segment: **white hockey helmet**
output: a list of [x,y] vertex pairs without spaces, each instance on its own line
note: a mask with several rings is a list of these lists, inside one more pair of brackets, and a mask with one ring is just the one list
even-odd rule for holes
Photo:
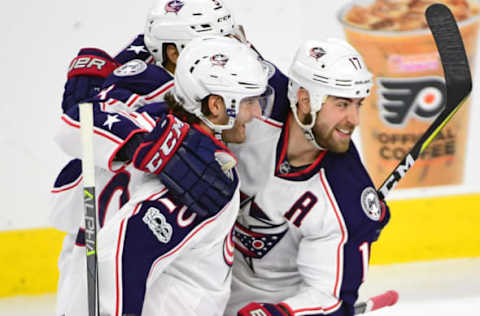
[[155,4],[149,12],[145,26],[144,37],[144,41],[148,49],[155,59],[157,63],[161,64],[164,62],[163,45],[167,43],[172,43],[176,45],[178,51],[180,52],[189,41],[196,37],[210,35],[228,35],[233,33],[234,23],[231,12],[225,6],[221,0],[157,0]]
[[[298,49],[289,70],[289,77],[288,96],[295,119],[304,131],[308,139],[312,141],[317,148],[322,149],[316,142],[311,129],[315,125],[316,114],[320,109],[328,96],[333,96],[349,98],[362,98],[369,95],[372,87],[372,75],[367,68],[361,56],[351,45],[344,41],[339,39],[328,39],[321,41],[306,40]],[[307,124],[302,123],[298,118],[297,111],[297,92],[299,88],[304,88],[309,92],[312,120]]]
[[[268,70],[263,65],[256,54],[251,48],[235,39],[217,36],[209,36],[194,39],[186,46],[179,56],[174,82],[174,94],[177,100],[182,104],[184,109],[198,117],[208,126],[217,132],[232,128],[236,117],[239,111],[240,103],[247,98],[258,97],[263,110],[272,104],[272,92],[268,85]],[[220,95],[223,99],[229,120],[226,125],[213,124],[201,111],[201,101],[210,94]]]

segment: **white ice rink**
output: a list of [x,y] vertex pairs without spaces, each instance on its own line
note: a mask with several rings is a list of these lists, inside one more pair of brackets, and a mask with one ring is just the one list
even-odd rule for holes
[[[379,294],[391,289],[396,290],[400,296],[398,303],[394,306],[369,313],[373,316],[467,316],[480,315],[480,258],[473,259],[462,259],[381,266],[373,266],[369,273],[368,280],[361,289],[360,300]],[[0,299],[0,315],[4,316],[54,316],[55,294],[41,296],[31,297],[16,297]]]

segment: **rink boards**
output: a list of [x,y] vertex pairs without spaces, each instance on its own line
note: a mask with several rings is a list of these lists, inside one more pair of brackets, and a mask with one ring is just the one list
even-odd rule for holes
[[[371,261],[373,265],[454,258],[473,257],[480,257],[480,194],[468,194],[455,196],[391,201],[389,203],[392,213],[390,224],[386,227],[377,243],[373,245]],[[0,297],[24,294],[39,294],[55,292],[58,275],[57,260],[64,234],[54,229],[39,229],[4,231],[0,231],[0,251],[1,255],[0,266]]]

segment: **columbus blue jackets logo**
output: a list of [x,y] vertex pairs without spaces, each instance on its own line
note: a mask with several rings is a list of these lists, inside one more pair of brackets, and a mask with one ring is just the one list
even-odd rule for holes
[[212,56],[211,56],[210,60],[213,66],[214,65],[215,65],[223,67],[225,66],[229,59],[226,55],[220,53]]
[[362,191],[361,198],[361,202],[362,208],[366,215],[371,219],[375,221],[380,220],[382,213],[382,209],[378,195],[373,187],[367,187]]
[[403,127],[411,117],[424,121],[431,121],[441,112],[445,105],[446,99],[446,89],[444,79],[440,77],[423,77],[421,78],[377,78],[378,92],[378,106],[380,110],[381,119],[388,125],[392,127]]
[[[243,200],[240,207],[245,206],[249,209],[244,211],[242,215],[237,221],[234,228],[234,235],[235,247],[243,256],[250,268],[254,271],[253,259],[260,259],[267,255],[271,250],[285,235],[288,230],[288,224],[285,220],[283,223],[275,224],[271,220],[258,206],[254,201],[254,197],[242,197]],[[246,215],[249,219],[249,224],[242,223],[242,217]]]
[[326,54],[326,52],[323,48],[319,47],[314,47],[310,49],[309,55],[315,59],[316,60],[317,60],[322,57]]
[[143,61],[138,59],[134,59],[123,65],[117,68],[113,72],[115,76],[122,77],[132,76],[137,75],[143,72],[147,69],[147,64]]
[[172,0],[174,1],[169,1],[165,6],[166,15],[168,13],[173,13],[178,14],[179,11],[183,8],[184,4],[184,2],[179,0]]

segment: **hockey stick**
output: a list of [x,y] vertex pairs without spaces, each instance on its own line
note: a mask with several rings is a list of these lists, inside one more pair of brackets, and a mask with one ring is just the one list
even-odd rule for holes
[[88,316],[98,316],[98,276],[96,246],[96,213],[95,180],[93,156],[93,105],[90,103],[81,103],[79,106],[81,137],[83,155],[82,160],[82,171],[84,191],[85,223],[85,240],[87,267],[87,282],[88,304]]
[[358,303],[354,305],[354,314],[356,315],[361,314],[379,309],[388,306],[392,306],[397,303],[399,296],[397,292],[393,290],[391,290],[382,294],[369,298],[367,301]]
[[409,152],[391,173],[377,191],[379,197],[382,201],[387,195],[404,176],[418,158],[435,137],[459,109],[471,93],[472,87],[471,75],[465,50],[461,36],[456,22],[451,12],[448,7],[442,4],[432,4],[427,9],[425,14],[430,29],[434,37],[443,67],[446,84],[446,104],[443,110]]

